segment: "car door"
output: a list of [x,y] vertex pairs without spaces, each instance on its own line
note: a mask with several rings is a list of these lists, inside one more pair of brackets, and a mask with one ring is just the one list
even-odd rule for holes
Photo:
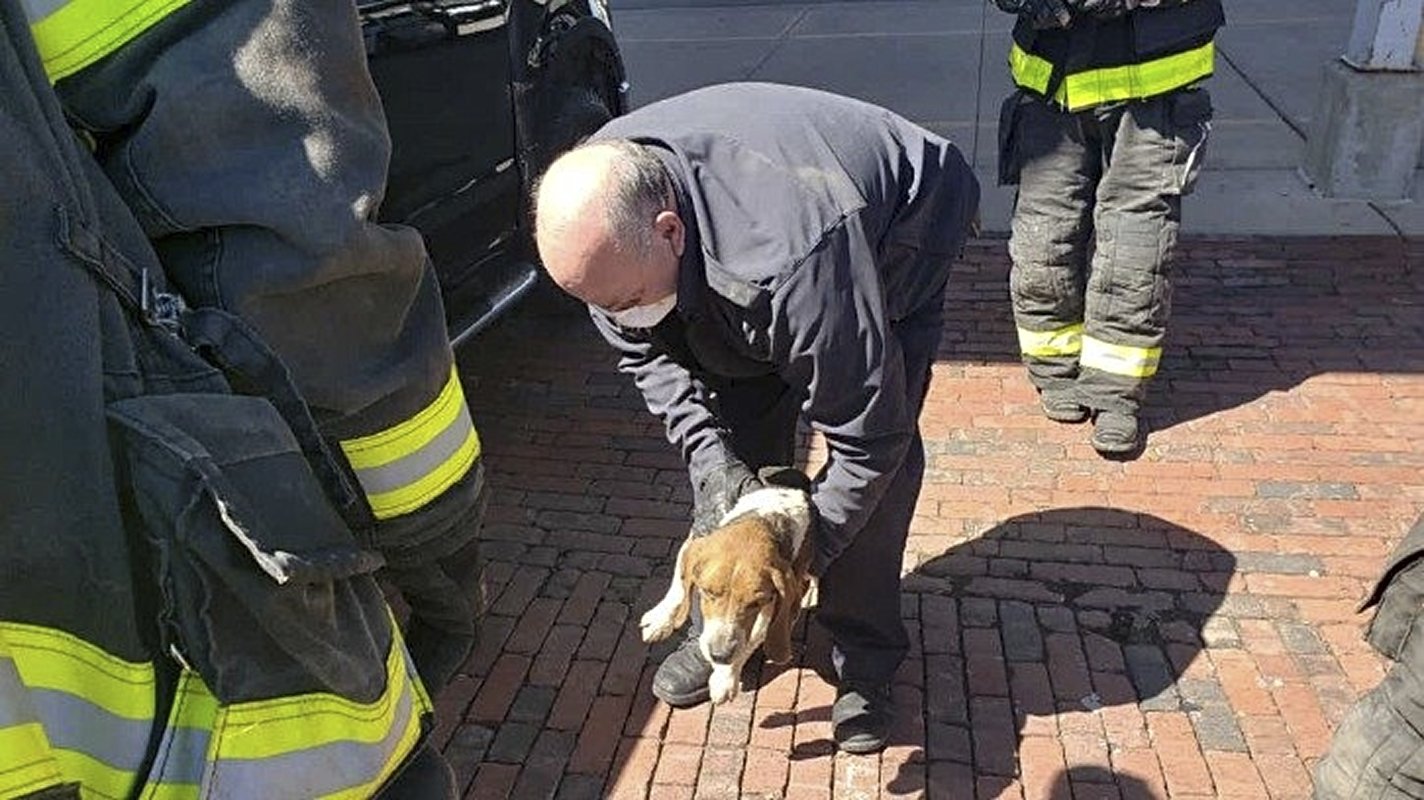
[[517,227],[521,178],[515,161],[516,135],[509,61],[508,0],[440,0],[421,2],[368,1],[360,4],[371,72],[384,105],[393,142],[387,197],[381,215],[384,220],[412,225],[422,232],[442,285],[449,291],[477,273],[482,263],[497,258]]

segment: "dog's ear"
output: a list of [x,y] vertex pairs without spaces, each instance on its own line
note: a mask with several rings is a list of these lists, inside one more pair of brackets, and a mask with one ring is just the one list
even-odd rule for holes
[[672,626],[674,630],[683,626],[688,621],[694,588],[697,583],[697,577],[702,561],[705,556],[704,549],[705,541],[699,537],[688,540],[680,550],[678,570],[681,577],[682,591],[681,601],[673,612]]
[[763,646],[764,652],[768,660],[776,664],[787,664],[793,658],[792,641],[793,627],[800,608],[800,602],[805,589],[805,583],[788,569],[774,568],[771,575],[772,581],[778,592],[775,609]]

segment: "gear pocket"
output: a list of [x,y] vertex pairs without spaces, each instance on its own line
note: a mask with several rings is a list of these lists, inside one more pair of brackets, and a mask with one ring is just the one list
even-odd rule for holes
[[259,397],[217,394],[172,394],[136,397],[111,403],[107,412],[119,459],[121,497],[131,524],[147,542],[162,600],[160,619],[166,647],[198,674],[223,704],[328,691],[359,703],[379,698],[386,685],[386,658],[394,636],[384,600],[371,573],[383,564],[380,556],[358,547],[351,532],[327,499],[289,428],[271,403]]
[[1017,90],[1008,96],[1001,106],[997,131],[998,149],[998,185],[1018,185],[1023,162],[1018,153],[1018,130],[1023,108],[1032,98],[1022,90]]
[[1170,116],[1176,152],[1173,165],[1173,189],[1180,195],[1188,195],[1194,190],[1207,150],[1213,114],[1213,109],[1209,91],[1203,88],[1190,88],[1181,91],[1172,96],[1170,107]]

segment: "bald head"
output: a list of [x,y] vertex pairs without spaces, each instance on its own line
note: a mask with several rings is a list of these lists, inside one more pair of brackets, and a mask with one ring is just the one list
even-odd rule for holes
[[561,288],[588,303],[614,311],[660,299],[675,290],[677,257],[682,253],[683,231],[661,161],[644,147],[621,139],[578,146],[554,160],[535,188],[535,239],[546,270]]

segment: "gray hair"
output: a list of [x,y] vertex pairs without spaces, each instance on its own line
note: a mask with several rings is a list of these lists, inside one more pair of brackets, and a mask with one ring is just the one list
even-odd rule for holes
[[611,147],[618,153],[610,168],[610,181],[607,187],[605,213],[614,246],[618,251],[646,256],[653,247],[653,221],[657,214],[669,207],[671,184],[662,162],[650,148],[626,139],[611,139],[597,142],[595,146]]

